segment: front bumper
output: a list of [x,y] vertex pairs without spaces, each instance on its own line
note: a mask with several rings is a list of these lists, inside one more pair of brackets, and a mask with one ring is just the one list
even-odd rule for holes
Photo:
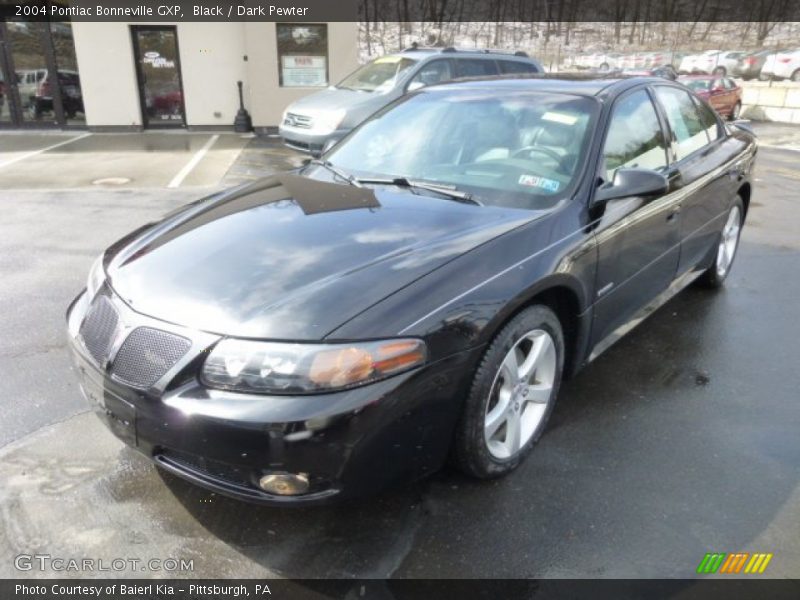
[[285,145],[295,150],[307,153],[318,153],[322,151],[326,143],[331,139],[338,140],[345,136],[350,131],[346,129],[339,129],[327,134],[323,134],[315,133],[311,130],[280,125],[279,128],[279,133]]
[[[117,437],[168,471],[215,492],[243,500],[274,505],[311,505],[375,492],[401,480],[417,479],[440,468],[446,457],[463,396],[463,377],[477,357],[476,350],[467,351],[371,385],[342,392],[308,396],[262,396],[208,389],[200,384],[196,375],[208,348],[194,349],[156,384],[147,389],[137,389],[120,381],[113,373],[113,357],[103,366],[93,359],[78,331],[90,304],[84,292],[73,302],[67,313],[70,347],[83,392],[98,416]],[[269,473],[305,473],[311,482],[307,494],[281,497],[259,489],[258,479]],[[148,326],[169,326],[129,310],[135,322],[144,319]],[[205,344],[210,334],[199,335]]]

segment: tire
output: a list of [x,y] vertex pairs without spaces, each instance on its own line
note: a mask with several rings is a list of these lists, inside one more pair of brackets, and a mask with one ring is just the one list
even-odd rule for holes
[[741,197],[737,196],[729,210],[723,229],[720,233],[719,241],[712,263],[698,281],[703,285],[710,288],[720,288],[729,274],[738,248],[741,230],[744,219],[744,204]]
[[562,326],[553,311],[544,305],[535,305],[524,310],[503,327],[488,346],[475,373],[454,440],[453,457],[456,466],[467,475],[482,479],[496,478],[513,471],[531,451],[542,434],[555,404],[562,376],[565,352]]
[[599,70],[602,71],[608,71],[609,69],[610,68],[608,63],[604,62],[599,66]]
[[727,75],[727,71],[726,67],[722,66],[718,66],[712,70],[712,75],[725,76]]
[[734,121],[738,119],[740,115],[741,111],[741,102],[737,102],[732,109],[730,113],[729,118],[730,121]]
[[796,69],[791,75],[790,77],[791,81],[796,82],[800,82],[800,69]]

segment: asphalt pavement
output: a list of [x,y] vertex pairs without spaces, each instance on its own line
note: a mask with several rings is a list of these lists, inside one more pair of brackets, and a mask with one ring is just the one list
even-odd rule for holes
[[[115,439],[88,410],[67,357],[63,317],[67,304],[82,287],[93,257],[124,233],[214,189],[258,173],[258,157],[293,165],[297,159],[269,142],[212,162],[174,188],[166,186],[206,142],[194,140],[194,151],[160,157],[165,171],[147,186],[94,184],[89,180],[113,171],[98,169],[76,181],[74,155],[48,161],[47,152],[24,157],[4,169],[3,137],[0,143],[0,401],[0,576],[79,576],[87,573],[16,571],[13,558],[21,554],[45,553],[55,557],[193,559],[193,571],[163,572],[130,567],[113,575],[223,577],[691,577],[706,552],[767,552],[775,554],[764,576],[800,578],[800,317],[800,151],[800,128],[765,126],[757,164],[756,187],[737,260],[724,290],[715,293],[692,287],[668,303],[561,389],[559,405],[537,449],[515,474],[495,482],[474,482],[448,468],[422,483],[395,488],[375,497],[326,508],[284,509],[258,507],[219,497],[163,473]],[[54,190],[24,183],[20,170],[32,169],[35,160]],[[94,136],[59,147],[55,152],[92,140]],[[118,173],[142,172],[141,164]]]

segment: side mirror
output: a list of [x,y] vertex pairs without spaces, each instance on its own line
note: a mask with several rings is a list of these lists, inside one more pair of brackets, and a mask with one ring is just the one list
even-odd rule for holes
[[413,81],[408,85],[407,90],[409,92],[417,90],[422,88],[426,85],[423,82],[419,81]]
[[613,181],[604,184],[596,190],[594,200],[595,204],[612,200],[633,197],[645,197],[665,194],[670,187],[666,177],[653,170],[637,168],[620,168],[615,172]]

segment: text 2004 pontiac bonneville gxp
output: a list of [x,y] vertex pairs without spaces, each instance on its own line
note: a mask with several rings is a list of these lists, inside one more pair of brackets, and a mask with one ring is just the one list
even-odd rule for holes
[[574,373],[660,304],[695,279],[719,287],[730,271],[749,202],[756,141],[742,126],[724,124],[711,109],[682,86],[659,79],[574,81],[544,78],[467,80],[419,90],[380,111],[319,159],[292,173],[277,175],[192,204],[123,238],[103,253],[91,270],[87,287],[68,310],[69,332],[83,390],[113,433],[166,469],[216,492],[273,505],[318,503],[372,491],[398,479],[419,477],[438,469],[449,455],[466,473],[486,479],[510,472],[531,451],[552,412],[562,377]]

